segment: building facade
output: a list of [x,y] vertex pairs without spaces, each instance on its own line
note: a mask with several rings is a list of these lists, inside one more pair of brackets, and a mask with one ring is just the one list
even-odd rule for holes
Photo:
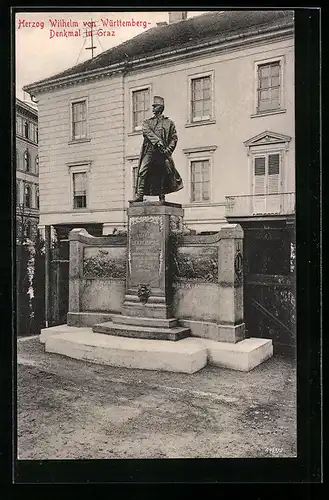
[[16,231],[17,239],[21,242],[26,239],[33,240],[36,234],[39,220],[39,181],[38,177],[39,173],[38,138],[38,112],[34,107],[19,99],[16,99],[16,149],[15,153],[16,165]]
[[283,214],[290,211],[294,201],[294,44],[293,13],[289,11],[247,12],[237,11],[208,14],[189,19],[178,22],[177,14],[168,25],[156,27],[90,60],[51,78],[25,87],[38,100],[40,137],[39,151],[40,163],[40,198],[42,202],[40,226],[95,224],[104,235],[125,226],[127,201],[132,198],[137,164],[142,141],[141,121],[151,115],[152,95],[162,95],[165,100],[165,114],[175,122],[179,138],[173,157],[184,182],[184,190],[167,196],[168,201],[183,203],[186,225],[198,231],[217,231],[226,220],[226,215]]
[[[40,226],[54,229],[65,243],[61,258],[68,265],[67,233],[75,227],[84,227],[93,235],[109,234],[126,226],[128,201],[133,198],[139,155],[143,139],[141,129],[143,119],[150,117],[153,95],[161,95],[165,101],[164,114],[174,121],[178,134],[178,144],[172,156],[184,182],[184,189],[166,196],[166,200],[183,204],[186,226],[199,232],[217,232],[227,221],[241,224],[244,230],[245,319],[248,335],[273,338],[275,346],[293,346],[295,342],[294,311],[295,114],[294,93],[294,11],[225,11],[201,15],[190,19],[182,12],[169,13],[169,24],[163,23],[94,58],[47,79],[28,85],[25,89],[38,101],[39,117],[40,197],[41,203]],[[64,304],[58,317],[64,318],[68,308]],[[61,280],[67,289],[68,278]],[[59,291],[57,297],[66,295]]]

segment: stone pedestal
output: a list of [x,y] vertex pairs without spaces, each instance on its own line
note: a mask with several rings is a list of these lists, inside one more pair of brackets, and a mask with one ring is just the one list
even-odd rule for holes
[[177,322],[173,315],[173,296],[171,278],[171,255],[169,246],[170,226],[171,218],[183,217],[183,210],[180,204],[164,202],[131,202],[128,211],[128,223],[127,274],[125,296],[120,315],[112,318],[111,322],[94,325],[93,331],[99,333],[129,337],[166,340],[179,340],[190,335],[190,331],[188,327],[177,326]]
[[218,329],[219,334],[218,341],[235,343],[245,339],[244,307],[243,302],[243,231],[240,225],[236,224],[226,224],[221,227],[220,233],[219,264],[220,305],[220,315]]
[[[131,202],[128,211],[128,267],[125,299],[123,305],[122,314],[127,315],[155,318],[172,318],[172,294],[170,278],[170,263],[168,243],[170,228],[170,216],[183,216],[183,210],[181,205],[167,202],[150,202],[146,203],[140,202]],[[143,289],[146,294],[143,296]]]

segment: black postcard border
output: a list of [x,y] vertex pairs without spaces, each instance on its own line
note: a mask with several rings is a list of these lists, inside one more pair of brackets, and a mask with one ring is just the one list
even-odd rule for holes
[[[83,484],[100,483],[123,484],[149,484],[182,483],[186,484],[205,483],[221,484],[230,483],[321,483],[322,467],[321,373],[322,345],[320,294],[321,269],[320,264],[321,240],[320,233],[321,185],[320,90],[320,56],[319,47],[320,25],[320,9],[289,8],[295,10],[296,47],[296,202],[297,273],[298,391],[298,459],[211,459],[123,460],[31,461],[16,460],[12,447],[16,424],[15,406],[16,370],[15,339],[9,333],[12,329],[15,299],[13,291],[13,257],[14,227],[13,220],[15,196],[10,197],[15,185],[11,151],[7,149],[2,171],[3,194],[0,198],[3,205],[1,212],[2,231],[7,242],[11,241],[12,248],[8,245],[3,245],[1,259],[2,287],[6,300],[0,301],[2,319],[1,348],[3,355],[1,366],[1,389],[6,399],[1,398],[2,407],[1,443],[4,477],[15,485],[28,484]],[[8,123],[1,132],[4,142],[13,146],[14,142],[13,130],[15,103],[14,68],[14,51],[13,20],[9,10],[1,18],[1,34],[5,37],[1,54],[3,82],[9,85],[2,94]],[[52,11],[98,10],[96,8],[60,8],[52,7]],[[20,11],[43,11],[44,7],[16,8]],[[156,10],[151,7],[142,7],[134,10]],[[11,47],[9,41],[8,33],[11,33]]]

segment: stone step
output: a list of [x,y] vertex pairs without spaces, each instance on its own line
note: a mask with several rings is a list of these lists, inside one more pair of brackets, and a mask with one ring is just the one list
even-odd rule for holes
[[135,368],[193,373],[203,367],[207,362],[211,365],[229,369],[248,372],[273,356],[273,347],[271,339],[249,338],[236,343],[220,342],[208,339],[189,336],[177,342],[132,338],[126,338],[122,336],[94,333],[91,328],[72,327],[65,325],[43,329],[40,336],[40,341],[44,343],[46,352],[52,352],[77,359],[114,366],[123,366],[129,368]]
[[176,342],[170,342],[158,340],[133,339],[93,333],[91,329],[75,328],[76,332],[72,335],[70,328],[66,333],[64,328],[61,334],[56,334],[48,337],[45,342],[45,348],[46,352],[59,354],[72,358],[99,364],[121,367],[172,372],[194,373],[203,368],[207,363],[207,352],[205,347],[196,343],[190,342],[186,344],[184,340]]
[[180,327],[176,326],[171,328],[138,326],[139,325],[119,324],[112,322],[105,322],[97,324],[92,327],[92,332],[116,336],[127,337],[139,339],[167,340],[174,341],[180,340],[190,336],[190,329],[185,327]]
[[144,304],[124,301],[124,302],[121,308],[121,314],[125,316],[134,316],[151,318],[158,319],[168,319],[172,318],[172,314],[168,310],[168,306],[164,304],[152,303],[151,305],[150,303]]
[[113,323],[126,325],[143,326],[147,327],[164,328],[171,328],[177,326],[177,318],[149,318],[145,317],[129,316],[117,314],[111,317]]

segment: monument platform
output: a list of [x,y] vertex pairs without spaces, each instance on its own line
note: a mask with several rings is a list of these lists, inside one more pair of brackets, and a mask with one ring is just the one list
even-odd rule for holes
[[102,334],[93,332],[91,328],[68,327],[66,324],[41,330],[40,341],[44,343],[46,352],[50,352],[85,361],[112,366],[186,373],[193,373],[201,369],[208,364],[219,367],[248,372],[273,355],[273,347],[271,339],[249,338],[234,344],[226,342],[221,342],[195,337],[189,337],[175,342],[170,341],[130,338]]
[[91,237],[84,229],[75,228],[70,233],[69,312],[67,316],[67,324],[42,330],[40,340],[45,343],[46,351],[92,362],[121,367],[194,373],[208,364],[243,371],[249,371],[273,355],[272,341],[268,339],[245,338],[245,330],[243,308],[243,231],[239,225],[224,225],[216,235],[190,235],[185,238],[182,224],[184,212],[180,204],[162,202],[130,202],[128,209],[127,236],[116,241],[111,237]]
[[[106,322],[97,324],[92,327],[93,332],[117,336],[135,338],[145,339],[177,341],[187,337],[190,335],[190,329],[185,327],[175,326],[170,326],[166,327],[157,325],[153,326],[150,322],[150,318],[125,317],[125,319],[119,323],[114,321]],[[136,319],[141,320],[140,322],[135,322],[138,324],[133,324]],[[152,317],[152,323],[154,320]]]
[[44,338],[46,352],[55,353],[76,359],[113,366],[140,369],[187,373],[197,372],[207,364],[207,351],[205,347],[197,343],[186,343],[182,340],[177,342],[170,341],[129,338],[94,333],[91,328],[83,328],[67,327],[65,332],[65,324],[58,327],[51,327],[46,330],[52,330],[52,334],[48,334]]

